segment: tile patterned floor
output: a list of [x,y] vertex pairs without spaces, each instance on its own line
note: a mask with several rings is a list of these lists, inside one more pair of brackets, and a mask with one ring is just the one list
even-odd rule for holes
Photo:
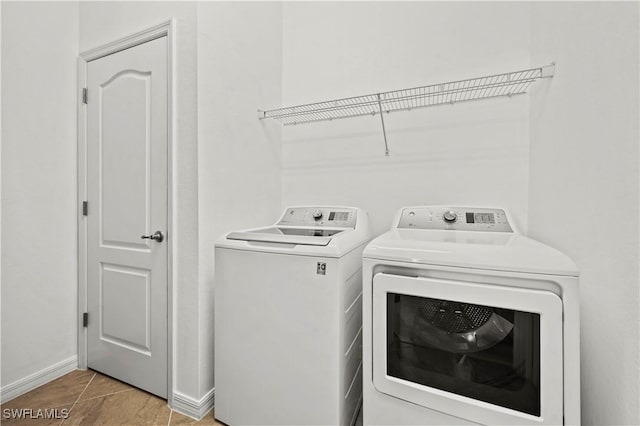
[[[97,425],[200,425],[205,426],[222,425],[214,420],[213,412],[209,413],[199,422],[170,409],[164,400],[111,378],[90,370],[77,370],[3,404],[0,408],[0,424],[9,426],[20,425],[48,426]],[[31,409],[26,418],[6,418],[5,414],[18,409]],[[68,418],[45,419],[43,412],[37,410],[46,410],[50,413],[56,413],[61,417],[68,412]]]

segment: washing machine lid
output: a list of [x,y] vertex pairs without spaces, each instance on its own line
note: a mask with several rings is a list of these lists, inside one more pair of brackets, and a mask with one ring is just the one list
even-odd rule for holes
[[344,229],[314,228],[316,227],[306,228],[274,226],[255,230],[231,232],[227,235],[227,239],[235,240],[279,243],[286,244],[296,244],[318,246],[327,246],[331,241],[333,237],[346,231],[348,231]]
[[233,231],[219,238],[215,244],[216,249],[226,249],[308,256],[317,256],[339,258],[359,247],[361,248],[371,239],[367,213],[359,208],[339,206],[293,206],[286,208],[277,222],[271,226]]

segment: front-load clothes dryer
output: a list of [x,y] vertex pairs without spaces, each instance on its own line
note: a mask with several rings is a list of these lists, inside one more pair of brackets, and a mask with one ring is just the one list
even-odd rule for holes
[[215,418],[229,425],[353,425],[361,404],[362,392],[362,295],[362,252],[370,237],[367,213],[360,209],[345,207],[289,207],[274,226],[230,233],[215,243]]
[[519,233],[505,211],[500,209],[441,206],[404,207],[395,217],[393,229],[370,242],[363,254],[363,419],[364,425],[478,425],[545,425],[580,424],[579,333],[578,269],[567,256]]

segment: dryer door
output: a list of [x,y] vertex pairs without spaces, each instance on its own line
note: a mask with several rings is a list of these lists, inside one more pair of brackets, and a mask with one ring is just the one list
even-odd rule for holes
[[562,326],[562,303],[560,298],[551,292],[484,284],[419,277],[410,277],[378,273],[373,280],[373,369],[374,386],[381,392],[426,407],[482,424],[563,424]]

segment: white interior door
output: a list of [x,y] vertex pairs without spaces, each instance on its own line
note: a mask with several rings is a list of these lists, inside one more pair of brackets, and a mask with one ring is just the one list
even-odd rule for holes
[[[162,397],[167,397],[167,280],[168,154],[168,125],[167,37],[162,37],[89,62],[87,66],[87,181],[88,203],[87,293],[88,307],[88,367],[94,369]],[[165,238],[145,239],[140,237],[156,235],[158,230]]]

